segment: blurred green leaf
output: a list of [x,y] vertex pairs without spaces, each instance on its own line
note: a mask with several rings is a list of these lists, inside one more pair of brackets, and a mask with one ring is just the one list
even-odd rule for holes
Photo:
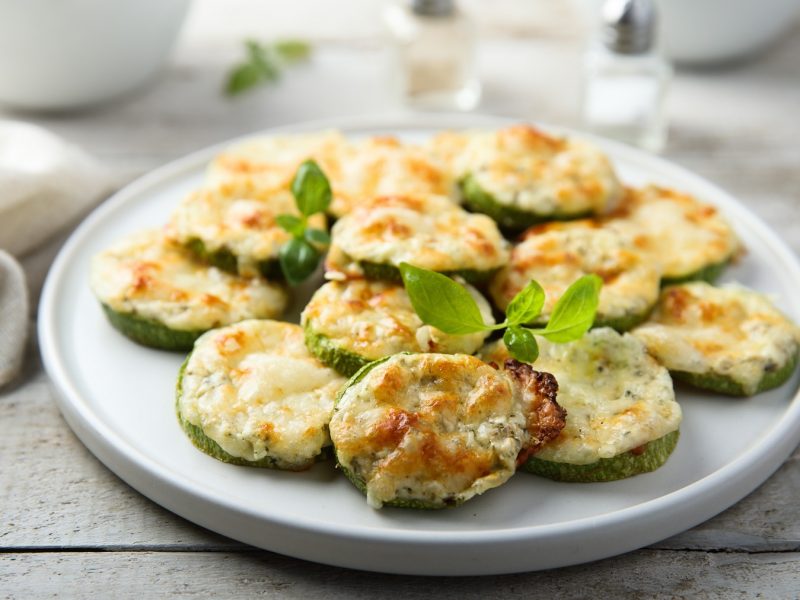
[[319,264],[322,255],[310,244],[302,239],[294,238],[281,247],[279,254],[279,258],[282,271],[288,283],[295,285],[301,283],[311,275],[316,269]]

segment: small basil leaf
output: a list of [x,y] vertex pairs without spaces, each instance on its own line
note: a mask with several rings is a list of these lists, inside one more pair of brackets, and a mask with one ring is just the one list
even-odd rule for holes
[[321,254],[311,245],[302,239],[294,238],[281,247],[279,254],[280,265],[285,278],[292,285],[297,285],[306,279],[316,270],[321,258]]
[[277,56],[283,61],[287,63],[297,62],[308,58],[311,53],[311,46],[306,42],[298,40],[284,40],[274,43],[273,49]]
[[540,314],[545,300],[545,293],[543,289],[535,280],[531,280],[522,291],[519,292],[510,302],[506,310],[506,314],[508,322],[513,325],[525,324],[530,322]]
[[519,326],[510,326],[504,333],[503,340],[512,357],[522,362],[531,363],[535,362],[539,354],[538,344],[533,333]]
[[330,204],[332,195],[329,182],[324,173],[314,160],[306,160],[299,167],[292,182],[291,189],[298,207],[303,215],[309,216],[316,213],[326,211]]
[[326,231],[318,229],[313,228],[305,229],[305,238],[309,243],[313,243],[325,246],[329,245],[331,241],[330,235]]
[[590,329],[593,324],[599,302],[599,295],[602,284],[602,280],[596,275],[586,275],[575,281],[565,292],[556,304],[545,328],[538,333],[552,342],[563,343],[579,339]]
[[261,72],[264,81],[273,81],[278,79],[280,74],[279,66],[275,62],[275,56],[270,48],[261,45],[257,42],[253,40],[247,40],[245,44],[250,63],[256,66]]
[[225,87],[225,94],[232,96],[237,95],[245,91],[261,84],[264,80],[263,72],[259,66],[251,62],[247,62],[236,66],[232,69],[228,76]]
[[286,231],[296,237],[301,237],[304,235],[305,225],[304,220],[296,216],[283,214],[276,217],[276,221],[279,226]]
[[463,286],[444,275],[401,262],[400,269],[404,284],[414,309],[423,322],[433,326],[448,334],[467,334],[486,330],[492,327],[485,325],[477,303]]

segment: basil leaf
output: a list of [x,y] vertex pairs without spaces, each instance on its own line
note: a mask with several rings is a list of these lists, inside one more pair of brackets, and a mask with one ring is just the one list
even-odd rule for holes
[[300,237],[304,236],[305,224],[304,220],[299,217],[292,215],[283,214],[276,217],[276,221],[279,226],[286,231],[296,237]]
[[284,40],[274,43],[273,49],[277,56],[283,61],[287,63],[297,62],[308,58],[311,53],[311,47],[308,43],[298,40]]
[[331,202],[332,194],[328,179],[314,160],[307,160],[299,166],[291,185],[291,190],[295,198],[298,207],[303,215],[309,216],[315,213],[326,211]]
[[292,285],[297,285],[306,279],[316,270],[321,258],[321,254],[311,245],[303,239],[294,238],[281,247],[279,254],[280,265],[285,278]]
[[545,301],[545,293],[543,289],[535,280],[531,280],[522,291],[519,292],[510,302],[506,310],[506,315],[508,323],[512,325],[518,325],[528,323],[540,314]]
[[278,79],[280,74],[280,70],[270,49],[253,40],[247,40],[245,43],[250,64],[256,66],[260,71],[264,81],[274,81]]
[[599,301],[599,295],[602,284],[602,280],[596,275],[586,275],[577,280],[569,287],[556,304],[546,326],[541,330],[535,332],[553,342],[562,343],[576,340],[583,336],[591,327],[594,321]]
[[503,340],[512,357],[522,362],[531,363],[535,362],[539,354],[539,349],[534,334],[528,330],[518,326],[510,326],[504,333]]
[[264,80],[263,74],[261,68],[257,65],[251,62],[247,62],[238,65],[233,68],[228,76],[225,87],[225,93],[230,96],[237,95],[245,91],[261,84]]
[[467,334],[487,330],[493,327],[485,325],[477,303],[463,286],[444,275],[401,262],[400,269],[404,284],[414,309],[423,322],[433,326],[448,334]]
[[311,54],[311,48],[309,44],[298,40],[289,40],[268,44],[261,44],[254,40],[245,40],[246,59],[231,70],[227,77],[224,92],[230,96],[234,96],[265,83],[277,81],[280,77],[282,68],[306,59]]
[[315,243],[320,245],[325,246],[329,245],[331,241],[330,235],[325,231],[320,229],[310,228],[306,229],[304,235],[306,240],[310,243]]

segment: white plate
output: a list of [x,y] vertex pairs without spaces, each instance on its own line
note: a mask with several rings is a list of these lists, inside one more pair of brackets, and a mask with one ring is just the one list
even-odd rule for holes
[[[543,569],[599,559],[641,547],[694,526],[736,502],[766,479],[786,458],[800,440],[800,400],[797,375],[780,389],[745,400],[698,394],[682,388],[678,394],[685,416],[680,443],[667,464],[656,472],[618,482],[594,484],[560,484],[524,474],[456,509],[432,512],[395,509],[371,510],[360,493],[328,463],[299,474],[237,467],[218,462],[195,449],[181,431],[173,411],[174,382],[182,356],[138,347],[110,328],[88,287],[89,258],[119,237],[138,228],[161,225],[183,194],[200,183],[205,164],[220,148],[214,147],[174,162],[134,182],[97,209],[74,233],[53,265],[44,289],[39,318],[40,342],[46,368],[60,393],[60,408],[71,427],[94,454],[126,482],[169,510],[212,530],[253,545],[300,558],[347,567],[408,574],[475,575]],[[619,144],[596,140],[610,153],[625,182],[640,184],[650,181],[675,186],[719,206],[735,226],[749,252],[725,277],[774,295],[779,306],[799,322],[798,308],[789,301],[800,292],[800,264],[776,235],[722,190],[676,166]],[[340,127],[351,136],[392,132],[410,140],[428,135],[436,128],[488,126],[508,123],[494,118],[436,116],[429,119],[331,122],[284,128],[293,131]]]

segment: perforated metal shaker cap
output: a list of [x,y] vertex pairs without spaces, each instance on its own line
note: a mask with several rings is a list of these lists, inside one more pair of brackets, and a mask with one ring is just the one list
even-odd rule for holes
[[411,2],[412,10],[418,14],[428,16],[448,16],[454,12],[454,0],[412,0]]
[[606,0],[603,5],[602,14],[603,24],[602,37],[604,45],[614,52],[625,54],[640,54],[648,52],[653,47],[655,32],[656,12],[653,0]]

